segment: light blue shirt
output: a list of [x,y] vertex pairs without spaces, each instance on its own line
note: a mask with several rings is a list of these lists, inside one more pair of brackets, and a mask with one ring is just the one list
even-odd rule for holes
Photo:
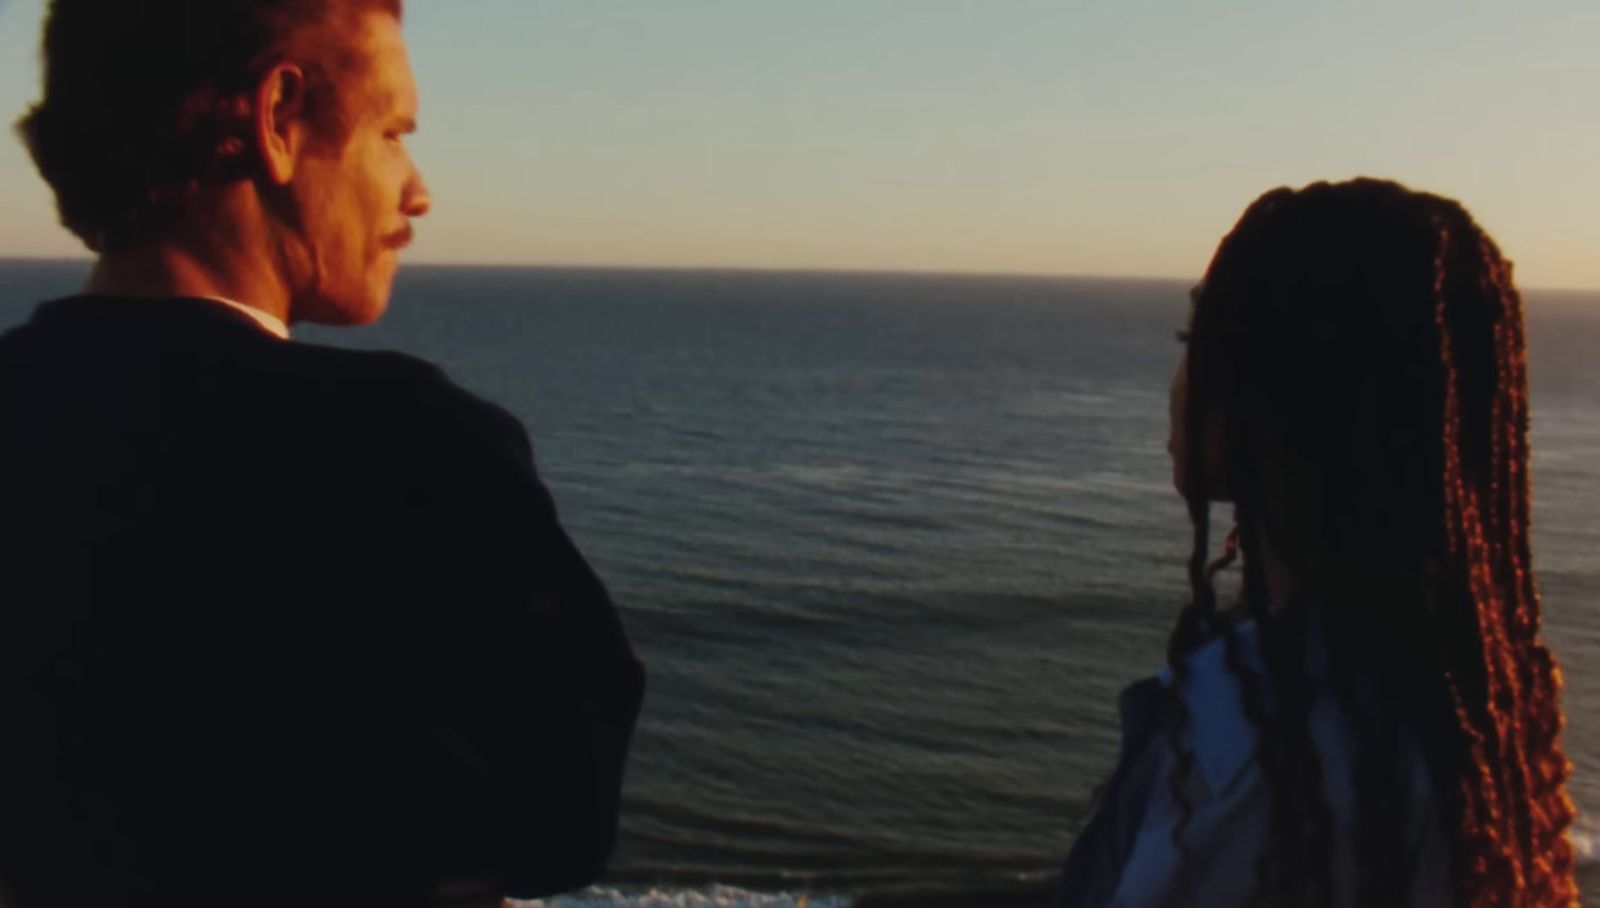
[[[1256,866],[1269,824],[1268,783],[1255,755],[1259,731],[1243,709],[1239,679],[1227,668],[1225,642],[1219,638],[1197,649],[1188,659],[1188,677],[1179,692],[1190,715],[1182,739],[1195,758],[1186,793],[1192,809],[1183,840],[1191,856],[1186,874],[1180,874],[1180,860],[1171,835],[1181,815],[1167,784],[1175,758],[1165,727],[1146,737],[1148,742],[1140,753],[1122,756],[1151,762],[1138,776],[1145,806],[1108,904],[1114,908],[1162,908],[1166,906],[1230,906],[1248,903],[1257,886]],[[1313,648],[1305,665],[1314,693],[1307,721],[1323,769],[1324,795],[1332,820],[1333,906],[1356,908],[1355,815],[1353,729],[1325,680],[1319,649]],[[1411,819],[1403,837],[1412,873],[1410,905],[1416,908],[1446,908],[1453,905],[1448,842],[1444,837],[1421,749],[1413,735],[1403,732],[1398,757],[1408,769]],[[1254,624],[1246,622],[1234,631],[1243,664],[1260,673],[1263,660]],[[1124,697],[1124,735],[1138,718],[1126,713],[1134,698]],[[1174,681],[1169,670],[1157,677],[1168,690]]]

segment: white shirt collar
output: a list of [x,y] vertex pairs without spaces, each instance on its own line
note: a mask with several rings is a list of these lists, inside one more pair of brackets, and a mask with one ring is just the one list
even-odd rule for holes
[[210,296],[202,296],[196,298],[217,302],[228,306],[249,316],[266,331],[283,340],[289,340],[289,332],[287,324],[281,319],[272,314],[240,302],[222,297]]

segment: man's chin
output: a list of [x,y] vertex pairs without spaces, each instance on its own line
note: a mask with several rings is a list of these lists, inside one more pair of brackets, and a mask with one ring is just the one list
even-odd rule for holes
[[294,307],[293,321],[334,326],[354,327],[371,324],[379,320],[388,308],[388,294],[386,293],[368,298],[338,300],[326,298],[305,301],[305,303]]

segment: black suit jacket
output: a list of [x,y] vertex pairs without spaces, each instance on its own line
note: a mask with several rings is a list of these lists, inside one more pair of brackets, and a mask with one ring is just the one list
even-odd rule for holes
[[31,321],[0,338],[0,870],[22,907],[92,904],[104,906],[425,904],[439,880],[485,876],[525,898],[583,885],[600,874],[615,839],[620,779],[644,678],[606,591],[562,529],[519,422],[415,358],[278,341],[242,315],[211,301],[77,297],[42,305]]

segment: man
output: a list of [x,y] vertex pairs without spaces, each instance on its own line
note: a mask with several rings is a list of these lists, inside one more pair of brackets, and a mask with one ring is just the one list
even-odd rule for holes
[[286,340],[292,322],[367,324],[384,312],[399,252],[430,200],[403,142],[417,120],[417,98],[400,30],[401,0],[53,0],[45,27],[43,99],[17,126],[57,199],[62,222],[99,255],[84,295],[42,304],[31,321],[0,339],[0,874],[17,906],[424,905],[468,893],[527,898],[584,885],[600,875],[613,844],[623,764],[643,679],[607,592],[561,529],[520,423],[411,357],[324,348]]

